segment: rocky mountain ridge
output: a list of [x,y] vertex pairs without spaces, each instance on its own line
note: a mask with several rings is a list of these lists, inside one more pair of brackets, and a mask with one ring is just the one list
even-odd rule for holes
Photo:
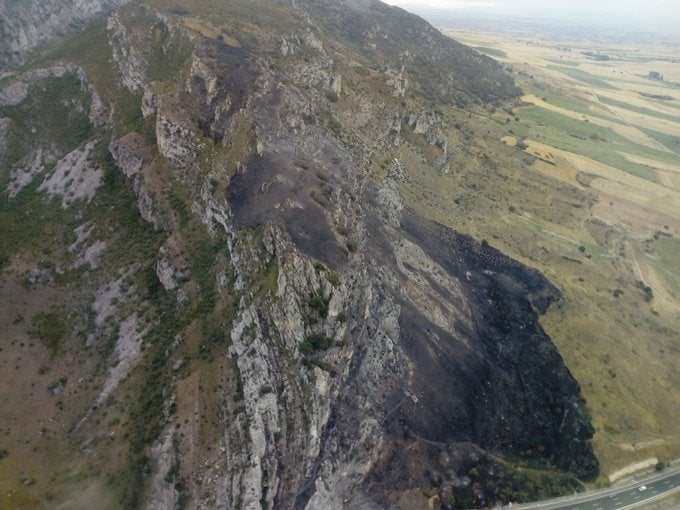
[[[91,53],[108,51],[107,61],[63,46],[42,57],[52,65],[18,75],[0,91],[3,134],[3,218],[13,219],[26,203],[64,220],[28,239],[17,226],[16,242],[2,246],[3,294],[16,287],[30,264],[26,303],[57,293],[69,297],[52,303],[50,324],[28,304],[15,304],[33,329],[15,332],[41,340],[43,352],[71,374],[60,385],[70,396],[54,419],[65,429],[54,436],[80,453],[87,482],[94,485],[104,469],[109,490],[128,508],[409,508],[429,504],[461,509],[572,489],[598,472],[589,442],[592,432],[577,386],[537,319],[561,293],[543,277],[487,245],[418,215],[402,201],[398,184],[408,177],[408,153],[416,154],[443,172],[456,171],[468,150],[438,104],[461,108],[512,99],[517,90],[497,64],[449,40],[416,18],[375,1],[232,2],[223,7],[203,1],[180,7],[174,2],[134,2],[78,36],[93,40]],[[531,475],[517,469],[516,458],[539,467]],[[32,245],[41,247],[39,260],[23,259]],[[3,463],[21,456],[13,442]],[[28,142],[19,135],[30,130],[41,135]],[[61,200],[46,202],[43,185]],[[68,501],[73,495],[59,491],[49,497]],[[406,47],[405,27],[418,45]],[[426,54],[430,68],[426,75],[419,67]],[[43,99],[65,110],[45,110]],[[26,114],[43,111],[40,122]],[[65,324],[53,332],[55,316]],[[20,497],[39,497],[22,488]],[[65,126],[75,137],[61,138]]]
[[23,63],[27,54],[39,45],[52,41],[76,30],[93,18],[129,2],[129,0],[30,0],[21,2],[15,2],[5,1],[0,3],[0,45],[3,49],[0,53],[0,72],[7,69]]

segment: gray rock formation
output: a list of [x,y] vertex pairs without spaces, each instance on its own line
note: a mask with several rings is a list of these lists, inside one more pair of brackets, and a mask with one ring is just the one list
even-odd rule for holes
[[91,19],[129,2],[131,0],[29,0],[18,2],[6,0],[0,2],[0,49],[0,72],[7,69],[21,64],[28,53],[39,45],[63,36],[82,26]]

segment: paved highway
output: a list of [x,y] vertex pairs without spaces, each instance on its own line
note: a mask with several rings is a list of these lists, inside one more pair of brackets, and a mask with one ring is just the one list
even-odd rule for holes
[[680,470],[674,470],[640,481],[628,484],[626,486],[581,494],[573,497],[534,503],[509,506],[503,507],[504,509],[523,510],[533,509],[538,510],[621,510],[643,506],[647,502],[667,496],[676,491],[680,491]]

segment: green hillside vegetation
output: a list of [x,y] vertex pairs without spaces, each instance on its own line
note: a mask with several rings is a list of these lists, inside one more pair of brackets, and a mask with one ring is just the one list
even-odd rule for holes
[[[665,147],[677,154],[680,154],[680,135],[676,136],[671,135],[663,133],[650,129],[641,128],[641,130],[651,138],[655,140],[661,144]],[[669,157],[666,161],[673,161]],[[656,159],[661,159],[657,157]],[[677,162],[677,159],[674,160]]]
[[602,103],[613,106],[623,108],[629,111],[640,113],[661,119],[673,122],[677,122],[680,120],[679,116],[666,113],[656,110],[632,104],[624,101],[602,95],[598,97]]
[[608,82],[581,69],[578,69],[574,67],[564,66],[548,65],[547,68],[553,70],[558,71],[570,77],[592,86],[603,89],[615,89],[618,88]]
[[606,111],[599,105],[591,100],[586,99],[580,95],[573,95],[569,93],[568,89],[557,87],[553,87],[539,81],[530,81],[525,84],[523,91],[526,94],[533,94],[548,103],[582,115],[598,117],[608,121],[617,122],[621,122],[618,118],[610,112]]
[[518,113],[521,122],[525,124],[524,137],[535,139],[563,150],[586,156],[595,160],[612,166],[652,182],[659,182],[655,171],[645,166],[633,163],[620,154],[619,150],[642,156],[654,158],[664,161],[673,162],[669,154],[634,143],[610,129],[574,119],[536,106],[520,109]]
[[[410,203],[445,223],[474,234],[546,273],[565,294],[564,300],[551,308],[542,321],[583,389],[597,430],[593,440],[604,475],[650,456],[669,459],[680,456],[680,428],[672,410],[680,408],[680,377],[675,367],[680,363],[680,282],[677,238],[680,231],[679,182],[675,177],[678,160],[675,127],[664,123],[678,121],[667,109],[677,107],[677,101],[645,98],[650,106],[642,106],[639,93],[650,81],[631,72],[610,81],[602,78],[612,65],[625,72],[627,60],[606,61],[597,76],[577,67],[596,63],[570,55],[570,63],[565,65],[551,40],[532,48],[503,34],[457,33],[464,42],[485,40],[506,53],[505,66],[511,68],[525,94],[545,99],[544,106],[517,102],[513,109],[494,112],[495,129],[490,129],[482,121],[465,126],[488,140],[479,165],[472,171],[459,167],[447,176],[438,176],[422,167],[411,173],[404,192]],[[592,169],[592,179],[598,174],[597,188],[588,185],[590,160],[642,178],[658,187],[646,189],[643,181],[623,196],[616,195],[626,189],[615,184],[616,175]],[[635,115],[626,116],[629,126],[595,102],[595,95],[605,104],[660,120],[658,130],[636,125]],[[523,140],[542,143],[539,157],[520,166],[509,161],[532,153]],[[518,141],[518,146],[501,150],[489,141],[506,137]],[[618,131],[583,120],[584,116],[602,119],[624,128]],[[628,161],[621,152],[642,158],[645,164]],[[666,83],[658,83],[660,94],[671,93]],[[563,73],[565,78],[545,73],[542,68]],[[674,152],[653,148],[654,140]],[[564,109],[564,114],[547,109],[554,106]],[[561,157],[559,149],[575,157]],[[650,146],[638,143],[646,136]],[[619,54],[606,48],[610,57]],[[418,189],[437,190],[426,194]]]

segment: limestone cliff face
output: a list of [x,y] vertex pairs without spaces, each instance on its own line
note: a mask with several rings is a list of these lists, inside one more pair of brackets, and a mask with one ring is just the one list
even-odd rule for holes
[[[419,217],[401,203],[397,184],[403,172],[398,160],[381,186],[367,180],[362,165],[365,143],[349,148],[324,126],[311,120],[319,117],[318,95],[332,93],[337,79],[323,65],[331,59],[322,44],[308,35],[293,39],[304,51],[287,42],[281,53],[302,52],[305,59],[290,59],[286,71],[273,70],[260,56],[217,40],[202,40],[192,56],[190,77],[174,99],[163,101],[157,113],[160,147],[172,147],[165,156],[179,168],[186,168],[190,152],[187,134],[198,128],[220,145],[235,147],[239,124],[248,117],[255,135],[240,153],[235,172],[217,193],[217,202],[204,196],[195,204],[207,225],[217,209],[232,243],[236,288],[245,291],[231,333],[231,348],[243,382],[244,410],[239,419],[250,440],[232,451],[225,465],[244,467],[217,473],[227,498],[221,502],[224,508],[241,503],[244,508],[336,508],[367,505],[390,506],[395,494],[437,482],[480,503],[494,500],[484,487],[473,490],[466,473],[472,465],[488,463],[480,478],[498,480],[497,467],[485,451],[525,456],[528,451],[566,471],[589,477],[597,467],[587,442],[592,434],[576,384],[537,321],[537,315],[561,294],[541,276],[487,246]],[[253,277],[273,267],[278,275],[269,295],[262,300]],[[193,123],[168,127],[164,108],[171,108],[176,119],[194,117]],[[373,134],[370,144],[390,143],[391,129]],[[261,244],[253,248],[250,229],[263,229]],[[386,114],[374,110],[371,117],[381,119]],[[299,87],[310,81],[321,89]],[[401,457],[410,450],[417,460]]]
[[63,36],[82,26],[91,19],[129,2],[131,0],[28,0],[19,2],[5,1],[0,4],[0,47],[0,71],[6,68],[20,64],[24,61],[26,54],[37,46]]
[[[516,89],[496,64],[448,40],[410,16],[376,2],[308,2],[231,2],[219,35],[205,38],[191,31],[202,13],[155,11],[148,5],[109,17],[106,27],[118,93],[100,100],[112,113],[105,130],[86,134],[102,149],[103,188],[75,218],[88,218],[77,234],[85,242],[114,207],[101,197],[117,182],[124,187],[155,239],[151,257],[108,261],[116,270],[98,292],[117,296],[108,308],[98,305],[93,339],[107,331],[107,314],[129,315],[125,326],[113,331],[116,347],[103,359],[112,365],[75,431],[104,457],[111,442],[122,441],[134,482],[120,490],[127,504],[154,508],[248,508],[390,508],[413,496],[448,509],[513,500],[524,480],[511,459],[537,463],[571,487],[598,470],[589,442],[592,432],[577,385],[537,319],[561,293],[540,274],[508,258],[491,247],[416,214],[401,200],[400,183],[408,177],[407,147],[442,171],[455,170],[447,118],[432,109],[432,99],[459,105],[511,97]],[[105,441],[98,427],[102,403],[121,395],[132,405],[119,411],[127,428]],[[16,123],[9,108],[20,108],[40,79],[18,78],[4,89],[7,132]],[[78,75],[92,102],[99,93],[86,79],[88,71],[74,65],[63,72]],[[471,80],[466,65],[483,75],[482,88],[466,91],[460,88]],[[134,122],[121,117],[121,97],[136,101]],[[422,52],[431,52],[433,72],[423,76],[416,65]],[[176,74],[157,71],[170,53]],[[419,47],[397,37],[403,28],[410,29]],[[163,42],[163,50],[139,43],[150,37]],[[441,84],[444,75],[457,84],[455,93]],[[376,159],[384,175],[371,178]],[[263,27],[259,33],[245,21],[255,19]],[[126,295],[119,290],[123,279],[130,282]],[[27,181],[46,178],[37,170]]]

